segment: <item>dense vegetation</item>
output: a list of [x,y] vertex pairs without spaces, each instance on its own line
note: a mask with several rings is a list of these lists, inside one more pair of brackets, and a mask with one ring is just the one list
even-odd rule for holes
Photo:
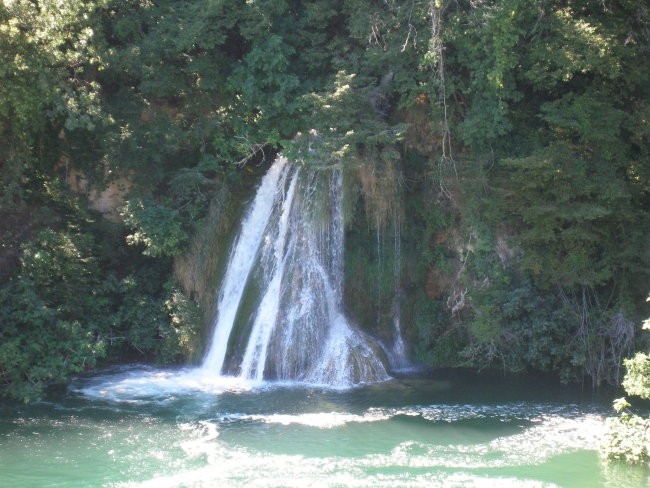
[[[637,352],[634,357],[624,360],[627,370],[622,384],[627,394],[635,397],[635,407],[624,397],[614,401],[614,408],[620,416],[607,419],[607,429],[604,437],[602,450],[607,457],[613,459],[621,459],[631,463],[643,463],[650,464],[650,418],[647,414],[647,409],[638,403],[650,400],[650,355],[644,352]],[[644,329],[650,330],[650,318],[644,322]],[[640,416],[639,412],[646,410],[646,414]]]
[[[346,170],[348,231],[346,263],[347,309],[355,321],[381,338],[390,337],[396,306],[415,361],[424,364],[553,372],[569,382],[618,383],[623,359],[645,345],[637,341],[649,282],[650,128],[650,11],[637,0],[409,0],[317,0],[306,2],[287,0],[128,0],[3,0],[0,11],[0,383],[3,395],[25,399],[39,397],[45,385],[100,364],[125,360],[184,361],[198,358],[227,238],[258,175],[279,150],[305,164],[342,162]],[[319,141],[316,155],[301,150],[309,133]]]

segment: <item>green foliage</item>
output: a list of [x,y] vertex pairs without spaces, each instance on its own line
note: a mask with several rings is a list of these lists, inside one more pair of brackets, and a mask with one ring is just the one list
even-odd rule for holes
[[84,132],[89,139],[93,138],[92,132],[99,132],[106,121],[99,98],[100,87],[91,76],[102,65],[94,43],[94,33],[90,18],[97,2],[62,2],[47,1],[35,3],[23,0],[17,0],[0,4],[0,147],[0,208],[22,204],[25,197],[25,184],[31,177],[47,168],[44,163],[52,164],[56,156],[47,145],[58,145],[52,140],[66,131]]
[[638,396],[642,398],[650,400],[650,355],[642,353],[637,353],[633,358],[627,359],[624,362],[627,372],[622,384],[623,387],[628,394]]
[[273,144],[278,144],[281,134],[285,136],[296,132],[300,126],[291,124],[287,128],[283,125],[292,122],[291,115],[295,114],[296,110],[297,95],[296,90],[300,84],[297,76],[288,71],[290,64],[290,59],[295,52],[293,48],[285,43],[280,36],[273,34],[267,38],[255,44],[251,51],[245,55],[242,64],[237,67],[229,81],[233,86],[233,91],[241,91],[242,110],[250,113],[255,125],[259,125],[268,132],[267,141]]
[[624,414],[619,417],[608,418],[606,422],[606,433],[604,436],[601,451],[608,459],[621,460],[634,464],[643,463],[648,463],[650,460],[650,419],[641,417],[633,414]]
[[492,280],[471,291],[472,306],[475,311],[467,326],[471,334],[471,343],[461,354],[473,367],[499,367],[506,371],[518,372],[532,370],[556,373],[566,380],[572,380],[579,376],[579,368],[576,372],[574,359],[568,355],[584,353],[577,348],[573,351],[566,346],[572,342],[573,333],[569,315],[557,298],[552,295],[541,296],[530,281],[519,277],[510,272],[498,272],[490,275]]
[[0,347],[1,377],[5,394],[26,400],[37,398],[48,383],[65,380],[69,375],[94,366],[97,360],[105,355],[106,344],[100,331],[104,328],[108,302],[101,294],[97,263],[90,252],[90,243],[87,237],[79,234],[45,230],[39,234],[36,240],[25,247],[22,262],[21,273],[0,290],[0,335],[2,339]]
[[406,124],[390,124],[376,113],[372,100],[376,96],[380,96],[377,87],[368,84],[368,80],[359,78],[355,75],[340,70],[325,91],[305,95],[303,103],[312,115],[305,118],[306,127],[311,127],[309,134],[301,134],[292,141],[286,141],[283,153],[293,161],[322,165],[343,164],[354,167],[365,161],[370,161],[377,165],[381,164],[381,160],[394,160],[400,157],[394,145],[402,139]]
[[437,192],[439,185],[434,179],[420,177],[428,168],[427,160],[412,152],[406,156],[403,177],[408,183],[404,195],[404,207],[401,233],[402,265],[399,285],[402,291],[401,322],[409,325],[402,330],[413,345],[414,357],[423,364],[434,367],[458,366],[461,361],[458,354],[468,345],[468,333],[456,316],[450,315],[447,303],[454,276],[456,264],[452,243],[458,223],[458,215]]
[[413,319],[414,331],[410,333],[414,338],[414,358],[420,363],[432,367],[457,367],[461,365],[459,358],[459,352],[465,348],[468,340],[466,331],[451,319],[445,320],[447,310],[443,301],[433,301],[423,293],[416,291],[406,299],[406,303],[411,309],[410,315]]
[[[614,401],[614,408],[620,416],[607,419],[607,429],[603,441],[601,449],[606,458],[624,460],[629,463],[639,463],[650,464],[650,418],[646,415],[642,416],[632,410],[632,406],[624,397]],[[623,380],[622,385],[628,395],[637,396],[645,400],[650,400],[650,355],[640,352],[633,357],[624,361],[627,372]]]
[[197,348],[198,331],[202,321],[198,306],[186,297],[172,279],[164,280],[168,271],[162,266],[151,263],[151,267],[137,269],[132,273],[123,278],[112,288],[115,312],[110,316],[110,326],[107,332],[110,346],[109,351],[116,359],[131,359],[134,355],[169,364],[192,358],[196,355]]
[[198,359],[198,355],[202,352],[202,348],[198,341],[202,338],[199,332],[199,326],[202,322],[202,312],[196,303],[188,298],[186,294],[176,286],[168,287],[168,297],[165,301],[165,307],[170,319],[167,325],[167,331],[163,334],[164,346],[159,357],[165,362],[185,360],[188,358],[193,359]]
[[624,123],[628,117],[625,112],[613,106],[610,100],[602,98],[602,93],[589,92],[578,95],[571,92],[556,100],[542,104],[540,108],[543,120],[552,127],[556,137],[570,141],[576,145],[583,146],[588,154],[595,152],[613,163],[619,154],[621,148],[617,146]]
[[454,90],[467,101],[471,100],[459,126],[460,134],[466,144],[480,150],[487,149],[503,136],[509,134],[513,129],[510,107],[512,103],[521,100],[522,94],[516,86],[515,69],[520,63],[521,51],[517,48],[525,34],[525,23],[528,19],[531,7],[515,0],[502,2],[486,2],[479,5],[476,9],[460,10],[450,14],[448,21],[451,27],[445,29],[445,41],[453,47],[447,60],[447,66],[451,64],[458,75],[453,77],[450,81]]
[[[531,368],[558,371],[567,379],[586,371],[595,383],[616,381],[620,356],[628,353],[634,331],[628,316],[638,318],[640,297],[636,293],[647,280],[648,256],[645,243],[648,230],[646,177],[636,173],[639,156],[647,158],[649,141],[643,136],[644,116],[631,107],[644,107],[649,93],[635,78],[648,75],[648,63],[640,62],[648,32],[639,26],[624,28],[625,19],[647,20],[647,15],[630,2],[620,2],[611,11],[581,2],[486,2],[449,12],[444,37],[447,50],[447,92],[461,102],[462,112],[456,114],[457,132],[483,167],[470,173],[479,174],[482,186],[472,195],[472,180],[461,181],[459,211],[465,226],[486,244],[485,228],[498,229],[509,238],[512,253],[507,264],[518,278],[505,281],[497,268],[474,266],[486,259],[478,252],[472,253],[459,281],[490,284],[482,288],[467,287],[472,301],[467,326],[473,341],[465,352],[476,366],[500,360],[505,368]],[[518,344],[533,344],[532,351],[518,348]],[[544,324],[550,324],[552,331],[546,336]],[[538,305],[526,312],[527,303]],[[482,223],[472,217],[480,212]]]
[[530,157],[504,160],[499,202],[502,214],[517,230],[517,239],[524,251],[521,268],[536,278],[540,286],[547,287],[554,284],[595,286],[618,277],[633,278],[638,261],[643,255],[629,254],[629,249],[619,247],[620,235],[624,235],[628,241],[640,244],[647,229],[638,218],[632,196],[634,192],[611,164],[596,158],[582,157],[562,143],[538,151]]
[[[90,235],[66,231],[44,230],[35,241],[25,246],[20,272],[7,284],[0,288],[0,339],[0,375],[4,395],[25,400],[37,399],[48,384],[66,381],[71,374],[82,372],[102,363],[136,357],[151,358],[170,363],[196,355],[198,331],[202,320],[197,305],[174,286],[163,286],[169,271],[159,264],[149,263],[121,278],[101,268],[96,257],[99,249]],[[122,261],[119,271],[124,272],[130,266]]]
[[157,205],[149,201],[137,200],[129,201],[122,210],[122,215],[127,226],[131,227],[135,231],[127,236],[127,243],[134,245],[144,245],[143,254],[150,257],[171,256],[180,254],[188,238],[181,228],[181,224],[177,218],[177,212],[161,205]]
[[27,401],[40,397],[48,385],[65,381],[73,374],[91,369],[97,365],[138,357],[170,362],[189,357],[194,353],[196,332],[201,324],[195,304],[174,287],[164,285],[170,278],[169,262],[159,258],[146,261],[126,248],[121,234],[111,225],[95,222],[80,200],[55,181],[47,183],[39,197],[43,205],[41,221],[50,223],[22,246],[19,267],[7,282],[0,285],[0,380],[3,395]]

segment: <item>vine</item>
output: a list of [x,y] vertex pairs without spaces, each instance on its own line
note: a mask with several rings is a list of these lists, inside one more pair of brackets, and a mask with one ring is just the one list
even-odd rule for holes
[[430,48],[429,52],[434,65],[434,73],[438,86],[438,100],[443,109],[442,134],[442,154],[438,164],[438,168],[441,193],[451,200],[452,196],[445,182],[445,171],[450,169],[456,180],[458,177],[452,152],[451,133],[449,128],[447,98],[446,92],[445,75],[444,46],[441,33],[441,20],[443,8],[442,0],[430,0],[429,7],[429,11],[431,19],[431,35]]

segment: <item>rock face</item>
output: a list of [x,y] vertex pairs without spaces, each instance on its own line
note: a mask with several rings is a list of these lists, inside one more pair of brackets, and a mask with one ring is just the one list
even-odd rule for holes
[[[98,190],[92,186],[87,176],[83,173],[73,168],[65,168],[65,174],[66,182],[70,189],[76,193],[83,195],[88,199],[90,209],[100,212],[107,220],[114,222],[121,222],[121,217],[119,213],[119,208],[125,204],[125,198],[132,185],[129,179],[123,176],[111,178],[103,190]],[[65,166],[66,162],[62,162],[62,166]]]

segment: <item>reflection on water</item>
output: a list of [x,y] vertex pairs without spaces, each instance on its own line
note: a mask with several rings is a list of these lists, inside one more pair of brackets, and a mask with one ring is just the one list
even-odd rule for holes
[[208,379],[192,376],[192,370],[170,371],[134,368],[111,371],[97,377],[77,379],[68,393],[31,406],[0,404],[0,486],[15,487],[294,487],[314,486],[339,487],[548,487],[650,486],[649,472],[643,468],[601,463],[597,451],[605,415],[610,415],[609,399],[594,398],[590,393],[546,384],[540,380],[511,379],[438,372],[433,378],[406,378],[342,392],[303,386],[245,384],[227,379]]

